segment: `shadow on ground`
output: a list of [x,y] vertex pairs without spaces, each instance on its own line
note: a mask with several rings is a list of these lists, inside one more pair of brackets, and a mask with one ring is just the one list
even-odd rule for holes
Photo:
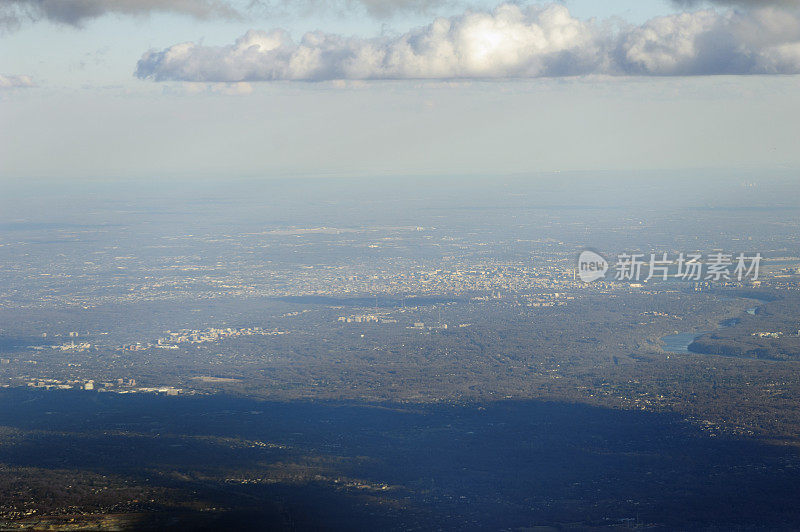
[[519,401],[463,406],[385,406],[307,402],[277,403],[227,397],[162,397],[149,395],[19,389],[0,390],[2,436],[0,455],[3,508],[18,507],[24,498],[48,498],[40,512],[51,516],[85,512],[122,513],[131,528],[189,528],[235,526],[284,529],[331,528],[392,528],[499,529],[547,525],[559,527],[631,527],[647,524],[667,528],[797,528],[800,524],[796,495],[800,490],[797,454],[791,449],[766,445],[755,441],[713,437],[673,415],[603,409],[584,405]]

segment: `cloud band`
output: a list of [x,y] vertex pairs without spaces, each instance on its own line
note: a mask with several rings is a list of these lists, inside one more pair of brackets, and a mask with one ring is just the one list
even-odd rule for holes
[[283,30],[262,31],[250,30],[231,45],[216,47],[184,42],[162,50],[148,50],[137,64],[136,77],[161,81],[227,82],[289,80],[316,81],[340,79],[366,80],[381,79],[493,79],[554,77],[592,74],[662,76],[730,74],[800,74],[800,17],[797,12],[768,7],[747,12],[703,10],[655,18],[639,26],[617,24],[607,21],[577,19],[561,4],[525,7],[504,3],[490,12],[469,12],[452,18],[439,18],[429,25],[398,36],[367,39],[310,31],[297,43]]

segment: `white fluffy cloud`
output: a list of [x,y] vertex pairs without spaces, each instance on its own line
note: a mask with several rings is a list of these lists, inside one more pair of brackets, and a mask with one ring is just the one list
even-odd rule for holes
[[24,75],[6,75],[0,74],[0,90],[5,90],[17,88],[26,88],[33,87],[34,83],[31,77]]
[[656,18],[639,27],[628,30],[620,37],[620,64],[626,73],[662,75],[755,74],[800,74],[800,17],[797,12],[771,8],[763,8],[747,12],[730,11],[722,14],[712,11],[700,11]]
[[655,18],[639,26],[615,24],[608,21],[575,19],[562,4],[526,7],[504,3],[490,12],[469,12],[452,18],[438,18],[429,25],[398,36],[366,39],[319,32],[306,33],[297,43],[284,30],[261,31],[251,30],[228,46],[214,47],[189,42],[146,52],[138,63],[136,76],[160,81],[233,82],[243,81],[361,79],[486,79],[552,77],[591,74],[625,75],[800,74],[800,13],[771,7],[746,12],[703,10]]

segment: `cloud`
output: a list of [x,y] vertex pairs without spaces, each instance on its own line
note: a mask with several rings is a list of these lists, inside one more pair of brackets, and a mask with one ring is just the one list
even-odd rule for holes
[[145,53],[138,63],[135,75],[141,79],[211,82],[298,80],[305,81],[399,79],[493,79],[573,76],[591,74],[661,76],[727,74],[800,74],[800,14],[771,7],[745,12],[704,10],[659,17],[637,26],[604,21],[575,19],[562,4],[525,7],[504,3],[490,12],[469,12],[450,18],[438,18],[431,24],[394,37],[366,38],[348,37],[318,31],[307,33],[296,43],[285,30],[249,31],[229,46],[214,47],[188,42]]
[[366,14],[376,18],[386,18],[401,12],[423,14],[431,12],[435,8],[454,5],[464,0],[0,0],[0,29],[12,30],[17,29],[25,22],[36,22],[44,20],[79,27],[85,22],[107,14],[144,15],[159,12],[168,12],[182,14],[200,19],[226,18],[231,19],[258,18],[271,18],[324,13],[341,15]]
[[17,27],[23,22],[45,20],[75,26],[79,26],[87,20],[96,18],[111,13],[134,15],[141,15],[157,12],[169,12],[183,14],[202,19],[219,17],[230,18],[239,18],[241,13],[225,0],[0,0],[0,27],[12,28]]
[[256,16],[284,16],[290,13],[305,15],[317,15],[321,13],[327,14],[352,15],[366,14],[376,18],[388,18],[399,13],[413,13],[419,15],[428,14],[441,7],[451,7],[465,4],[464,0],[250,0],[248,7],[248,12]]
[[604,28],[572,18],[563,6],[521,8],[515,5],[503,4],[490,13],[470,12],[458,17],[437,19],[430,25],[393,38],[366,39],[341,36],[317,31],[305,34],[296,44],[285,30],[249,31],[229,47],[209,47],[186,42],[163,50],[147,52],[138,63],[137,77],[159,80],[220,81],[365,79],[434,79],[517,76],[521,77],[550,76],[588,73],[599,68],[605,57],[598,45],[602,44]]
[[620,37],[619,51],[623,54],[619,61],[625,72],[634,74],[671,75],[756,74],[800,74],[800,13],[773,8],[763,8],[746,12],[729,11],[721,14],[712,10],[700,11],[656,18],[639,27],[631,29]]
[[28,88],[36,86],[30,76],[23,75],[6,75],[0,74],[0,90],[6,90],[18,88]]
[[426,13],[434,8],[449,4],[451,5],[456,3],[455,1],[441,0],[359,0],[356,2],[350,1],[346,3],[352,8],[352,4],[359,4],[371,15],[377,18],[390,16],[395,13],[400,12]]
[[758,8],[772,5],[793,6],[798,6],[798,0],[672,0],[672,3],[681,7],[693,7],[704,3],[713,4],[724,6],[735,6],[749,8]]

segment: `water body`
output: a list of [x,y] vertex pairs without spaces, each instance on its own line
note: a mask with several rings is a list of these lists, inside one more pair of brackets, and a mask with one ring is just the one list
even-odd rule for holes
[[664,344],[663,350],[670,353],[683,354],[690,353],[688,347],[698,337],[706,333],[707,332],[701,332],[697,333],[693,332],[685,332],[681,333],[675,334],[662,337],[661,340]]
[[[686,354],[691,352],[688,348],[691,343],[702,335],[706,334],[711,331],[704,331],[700,332],[684,332],[665,336],[660,339],[664,345],[663,349],[669,353]],[[718,329],[734,326],[740,322],[742,319],[737,317],[724,320],[718,325]],[[745,313],[755,316],[756,308],[748,308]]]

